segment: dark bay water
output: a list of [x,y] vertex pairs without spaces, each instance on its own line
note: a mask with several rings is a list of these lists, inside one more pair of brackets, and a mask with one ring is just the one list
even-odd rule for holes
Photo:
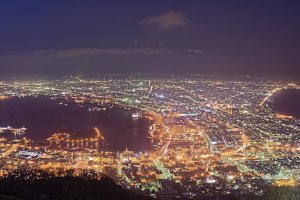
[[284,114],[292,116],[299,119],[300,117],[300,90],[294,89],[287,89],[281,91],[273,97],[272,107],[278,112]]
[[27,97],[23,98],[14,98],[0,102],[0,127],[5,127],[10,126],[16,128],[27,127],[26,137],[27,137],[36,141],[43,141],[54,133],[61,132],[71,132],[80,137],[89,137],[95,135],[94,127],[98,127],[104,136],[109,145],[105,149],[116,151],[120,151],[125,150],[127,146],[129,150],[140,151],[149,150],[151,145],[147,137],[149,122],[145,119],[132,119],[130,111],[116,107],[107,109],[104,111],[98,111],[90,112],[87,108],[83,108],[74,103],[68,102],[68,106],[60,105],[58,100],[52,100],[47,97],[40,97],[36,98],[32,97]]

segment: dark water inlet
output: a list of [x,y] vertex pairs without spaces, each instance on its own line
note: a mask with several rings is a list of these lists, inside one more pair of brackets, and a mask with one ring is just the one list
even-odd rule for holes
[[26,127],[28,129],[25,136],[35,141],[42,142],[54,133],[63,132],[70,132],[80,136],[81,137],[93,137],[95,134],[94,127],[98,127],[101,131],[109,145],[104,149],[114,151],[122,151],[127,148],[134,151],[144,151],[149,150],[151,145],[147,137],[148,133],[149,121],[143,118],[132,119],[130,111],[117,107],[109,108],[105,110],[97,111],[88,111],[88,105],[80,106],[72,102],[64,102],[60,104],[61,100],[53,100],[48,97],[29,97],[19,98],[15,97],[4,101],[0,101],[0,127],[5,127],[10,126],[16,128]]

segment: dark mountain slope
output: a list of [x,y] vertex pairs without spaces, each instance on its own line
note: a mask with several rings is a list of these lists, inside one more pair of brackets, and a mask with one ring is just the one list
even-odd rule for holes
[[69,177],[61,178],[54,178],[38,180],[24,180],[12,178],[11,177],[0,180],[0,199],[7,200],[121,200],[138,200],[149,199],[149,198],[138,195],[130,191],[124,189],[120,186],[116,184],[113,180],[107,177],[104,177],[100,180],[86,180],[78,178]]

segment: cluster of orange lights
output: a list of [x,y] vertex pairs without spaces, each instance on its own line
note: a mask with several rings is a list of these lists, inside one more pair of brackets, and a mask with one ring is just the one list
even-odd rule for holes
[[280,187],[287,186],[294,187],[296,185],[296,181],[293,179],[280,179],[282,180],[277,180],[275,181],[275,185]]
[[9,97],[1,95],[0,96],[0,100],[5,100],[9,98]]
[[276,114],[276,118],[281,119],[293,119],[293,117],[288,115],[280,114]]

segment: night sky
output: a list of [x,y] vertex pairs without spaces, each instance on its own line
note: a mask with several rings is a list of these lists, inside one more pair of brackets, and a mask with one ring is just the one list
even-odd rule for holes
[[154,72],[180,74],[192,73],[222,75],[250,75],[280,78],[300,79],[300,1],[294,0],[271,1],[267,0],[235,0],[139,0],[135,1],[125,0],[106,0],[100,1],[84,0],[80,1],[72,0],[43,1],[37,0],[9,0],[0,2],[0,78],[15,77],[45,76],[43,77],[61,76],[69,74],[80,74],[88,76],[96,76],[108,73],[150,73]]

